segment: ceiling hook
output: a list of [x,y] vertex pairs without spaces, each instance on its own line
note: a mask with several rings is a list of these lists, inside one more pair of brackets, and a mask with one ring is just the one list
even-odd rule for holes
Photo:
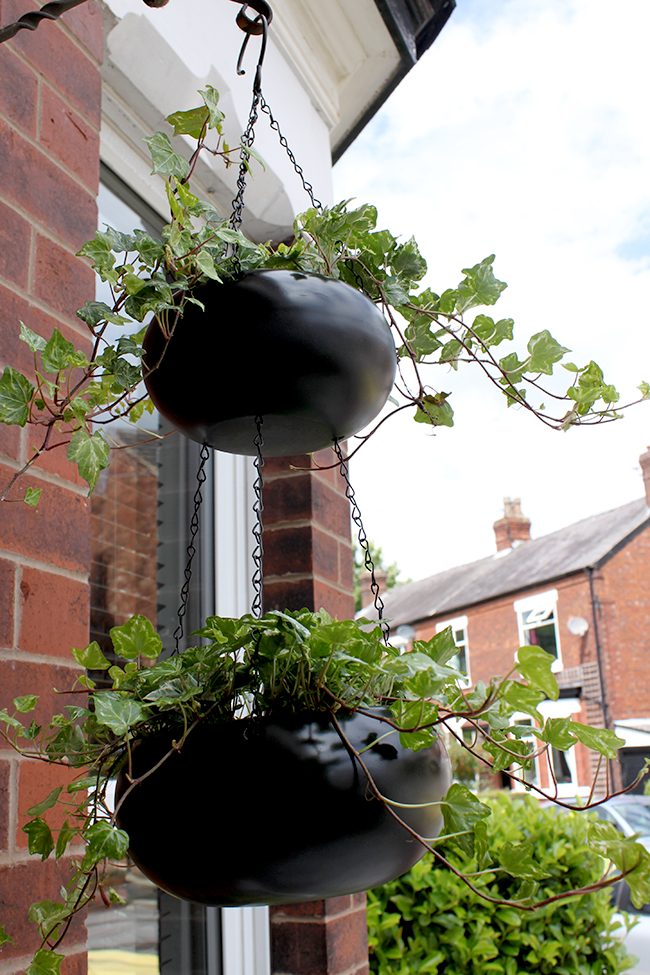
[[[266,50],[268,34],[268,21],[264,14],[260,13],[252,24],[259,29],[255,30],[247,30],[237,62],[237,75],[244,75],[245,71],[242,66],[243,59],[251,34],[262,34],[262,41],[256,71],[255,79],[252,91],[257,92],[261,91],[261,83],[262,67]],[[249,4],[245,4],[238,16],[237,22],[239,23],[239,17]]]
[[[272,22],[273,16],[271,5],[264,0],[251,0],[247,3],[243,3],[240,10],[237,15],[236,21],[241,30],[248,34],[260,35],[264,32],[264,28],[260,20],[261,17],[265,18],[268,26]],[[246,12],[249,6],[255,11],[257,16],[252,18]],[[241,3],[241,0],[234,0],[234,2]]]

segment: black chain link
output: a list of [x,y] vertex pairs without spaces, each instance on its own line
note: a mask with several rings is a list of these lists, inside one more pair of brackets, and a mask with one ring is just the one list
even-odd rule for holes
[[309,195],[312,205],[315,209],[322,210],[324,205],[315,196],[312,184],[306,180],[302,167],[298,164],[292,151],[286,139],[282,133],[278,123],[272,114],[270,107],[262,95],[260,107],[261,111],[268,115],[271,128],[277,132],[280,144],[285,150],[289,159],[292,164],[295,171],[301,180],[305,192]]
[[190,526],[190,543],[187,549],[187,561],[184,573],[185,580],[180,593],[180,604],[177,615],[178,625],[173,635],[175,643],[175,654],[179,653],[179,645],[184,633],[184,620],[187,610],[192,573],[192,565],[196,550],[195,543],[200,525],[199,515],[202,502],[202,487],[207,478],[205,467],[211,455],[209,447],[203,443],[200,454],[200,462],[197,474],[197,488],[193,498],[194,508]]
[[360,510],[357,502],[355,493],[350,481],[348,464],[345,459],[338,440],[334,440],[333,448],[339,461],[340,472],[346,484],[346,496],[349,501],[351,509],[351,517],[357,528],[359,544],[364,555],[364,565],[371,575],[371,589],[374,605],[383,634],[384,641],[387,646],[389,641],[390,628],[387,622],[383,620],[384,604],[380,594],[379,586],[376,579],[374,562],[371,555],[369,542],[363,524]]
[[255,420],[257,432],[253,442],[256,448],[254,463],[257,475],[254,484],[255,501],[253,507],[253,511],[256,517],[256,521],[252,531],[255,542],[255,546],[252,556],[255,568],[252,579],[254,594],[252,605],[252,613],[257,619],[261,618],[263,611],[263,525],[262,514],[264,509],[263,500],[263,493],[264,481],[262,471],[264,464],[262,449],[264,442],[262,431],[263,418],[256,415]]

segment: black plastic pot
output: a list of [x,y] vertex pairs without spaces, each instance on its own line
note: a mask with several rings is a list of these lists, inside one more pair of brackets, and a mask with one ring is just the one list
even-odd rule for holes
[[[327,713],[317,713],[198,726],[187,739],[180,753],[175,753],[127,796],[118,813],[118,825],[130,834],[130,854],[143,873],[164,890],[180,898],[211,905],[285,904],[342,895],[367,889],[392,879],[409,869],[425,853],[425,848],[394,820],[382,802],[373,796],[362,768],[345,747]],[[339,720],[350,743],[363,754],[363,759],[382,794],[397,802],[418,803],[441,800],[451,783],[450,761],[441,742],[415,753],[401,747],[397,732],[371,746],[388,728],[376,718],[356,714]],[[397,809],[398,814],[423,837],[435,837],[443,826],[439,804],[419,809]],[[170,747],[170,734],[138,743],[132,756],[136,778],[154,766]],[[122,773],[117,788],[118,800],[128,785]]]
[[255,455],[255,416],[263,416],[264,455],[281,456],[315,451],[351,436],[370,423],[384,406],[394,381],[396,365],[395,345],[383,316],[371,301],[347,284],[325,277],[282,270],[252,272],[238,281],[226,283],[208,282],[194,293],[205,306],[205,314],[198,306],[188,303],[161,361],[165,340],[155,319],[144,338],[146,368],[161,362],[146,380],[147,391],[161,414],[188,438],[234,454]]

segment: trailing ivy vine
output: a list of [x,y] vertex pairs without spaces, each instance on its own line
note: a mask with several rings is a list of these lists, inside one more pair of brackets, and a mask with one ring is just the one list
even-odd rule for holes
[[[201,93],[203,104],[191,110],[175,112],[167,118],[174,135],[197,140],[189,159],[175,149],[168,134],[159,132],[147,140],[154,173],[163,176],[172,217],[158,240],[140,229],[128,235],[106,226],[79,250],[111,290],[112,304],[90,300],[76,313],[88,328],[93,347],[89,355],[55,329],[47,340],[20,322],[20,337],[35,355],[32,378],[8,365],[0,379],[0,423],[37,427],[42,439],[30,458],[4,488],[0,499],[37,504],[42,489],[28,488],[21,499],[8,497],[21,476],[49,451],[64,448],[92,493],[100,472],[110,464],[110,423],[121,418],[137,424],[145,411],[154,409],[143,388],[143,323],[154,314],[167,341],[172,336],[187,303],[201,304],[192,291],[207,280],[224,281],[260,268],[283,268],[328,275],[363,291],[381,307],[394,332],[399,366],[394,412],[410,408],[417,423],[453,426],[453,405],[422,370],[435,365],[455,368],[470,362],[504,394],[507,404],[520,406],[554,429],[611,421],[622,416],[618,393],[594,361],[579,366],[564,360],[568,352],[546,329],[533,335],[520,350],[496,351],[514,338],[512,318],[494,319],[483,312],[467,317],[476,308],[493,306],[507,286],[493,275],[494,254],[463,270],[461,283],[438,294],[429,288],[419,290],[428,268],[414,239],[401,243],[387,230],[376,230],[377,210],[370,204],[351,208],[349,199],[322,210],[310,209],[296,218],[292,244],[254,244],[214,209],[191,192],[190,181],[200,155],[205,151],[229,166],[241,158],[247,167],[257,158],[252,147],[225,144],[218,92],[209,86]],[[569,372],[570,382],[562,395],[543,386],[559,363]],[[650,397],[650,384],[640,384],[641,400]],[[119,326],[125,333],[116,339],[108,326]],[[548,410],[540,400],[554,404]]]

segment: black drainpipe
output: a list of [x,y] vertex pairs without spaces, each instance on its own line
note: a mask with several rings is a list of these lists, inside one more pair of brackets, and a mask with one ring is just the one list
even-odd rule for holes
[[[602,647],[599,634],[597,609],[600,610],[600,605],[595,594],[593,576],[593,568],[588,566],[585,570],[589,580],[590,596],[598,665],[600,683],[601,687],[601,700],[600,702],[603,713],[605,728],[611,728],[611,720],[607,698],[602,655]],[[615,768],[613,759],[608,759],[610,788],[615,787]]]
[[600,702],[603,713],[605,727],[610,728],[611,722],[606,692],[602,654],[602,648],[598,626],[598,615],[597,611],[600,607],[595,595],[593,577],[593,568],[587,567],[585,571],[588,577],[589,582],[592,616],[593,620],[599,676],[601,687],[601,700]]

